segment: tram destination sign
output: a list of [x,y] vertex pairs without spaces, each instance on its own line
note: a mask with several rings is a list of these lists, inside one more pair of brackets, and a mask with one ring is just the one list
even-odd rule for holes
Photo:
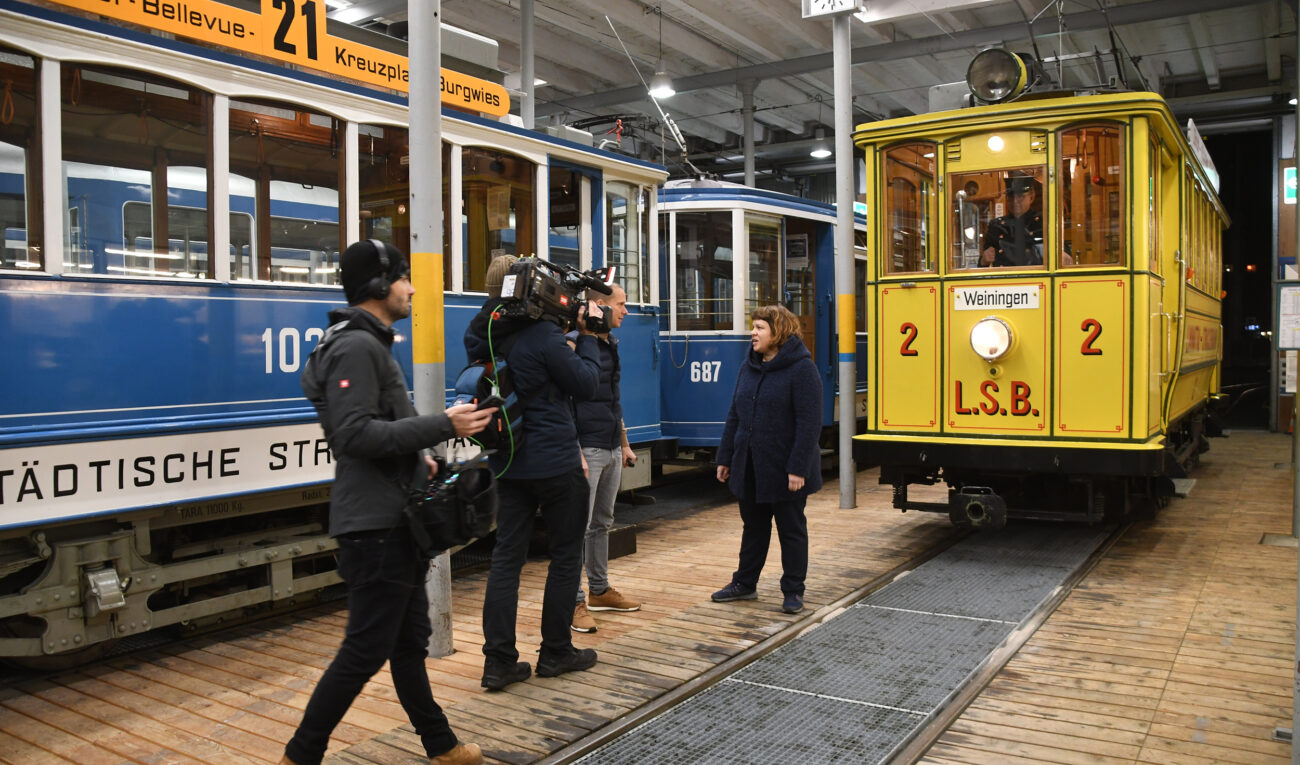
[[[409,92],[409,63],[405,56],[329,35],[326,30],[325,0],[260,0],[260,12],[247,11],[213,0],[53,0],[59,4],[209,44],[255,54],[321,72],[403,92]],[[441,72],[442,102],[500,117],[510,112],[509,92],[501,85],[443,68]]]

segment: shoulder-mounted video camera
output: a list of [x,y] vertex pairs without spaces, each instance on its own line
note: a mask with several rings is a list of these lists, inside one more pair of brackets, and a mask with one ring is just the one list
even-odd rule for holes
[[[553,263],[540,258],[530,257],[520,259],[512,265],[504,279],[499,297],[502,303],[499,313],[506,318],[544,319],[553,322],[565,330],[576,324],[580,307],[586,304],[584,293],[588,289],[611,295],[612,267],[583,272],[571,266]],[[584,322],[588,330],[599,334],[609,332],[608,312],[603,309],[600,314],[588,314]]]

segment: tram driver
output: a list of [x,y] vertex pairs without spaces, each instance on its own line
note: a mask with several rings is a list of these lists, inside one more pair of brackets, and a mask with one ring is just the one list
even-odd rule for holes
[[998,217],[990,221],[984,237],[984,247],[980,260],[980,266],[1011,267],[1036,266],[1043,264],[1043,227],[1041,203],[1041,184],[1031,171],[1015,170],[1009,173],[1005,181],[1007,198],[1010,204],[1011,214]]

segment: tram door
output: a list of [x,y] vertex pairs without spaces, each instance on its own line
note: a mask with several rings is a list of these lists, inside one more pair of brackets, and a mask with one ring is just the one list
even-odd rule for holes
[[815,272],[816,259],[812,256],[816,246],[816,225],[811,221],[787,217],[785,239],[785,293],[783,302],[798,318],[804,342],[812,355],[816,359]]
[[746,233],[748,284],[744,308],[745,329],[749,330],[749,317],[756,308],[782,302],[781,281],[782,246],[783,226],[780,218],[745,213],[744,222]]

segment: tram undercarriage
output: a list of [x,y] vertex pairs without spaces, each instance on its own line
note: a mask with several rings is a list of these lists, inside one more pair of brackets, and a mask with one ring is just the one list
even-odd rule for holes
[[70,523],[0,540],[0,658],[37,668],[55,668],[88,660],[116,641],[169,627],[184,633],[303,605],[340,582],[333,557],[337,544],[326,535],[327,504],[319,504],[326,488],[282,492],[137,513],[117,519]]
[[[1098,523],[1152,515],[1164,506],[1176,491],[1173,479],[1187,477],[1208,447],[1208,436],[1223,434],[1208,412],[1197,412],[1170,429],[1163,448],[1138,451],[1068,448],[1057,445],[1014,447],[975,447],[961,444],[915,443],[910,449],[891,442],[888,453],[894,464],[882,464],[880,482],[894,487],[894,508],[945,513],[959,527],[1002,528],[1010,518]],[[908,488],[913,484],[932,486],[942,482],[949,486],[947,502],[909,499]],[[859,445],[858,459],[871,464],[873,443]],[[905,464],[897,464],[901,452],[912,458]]]

